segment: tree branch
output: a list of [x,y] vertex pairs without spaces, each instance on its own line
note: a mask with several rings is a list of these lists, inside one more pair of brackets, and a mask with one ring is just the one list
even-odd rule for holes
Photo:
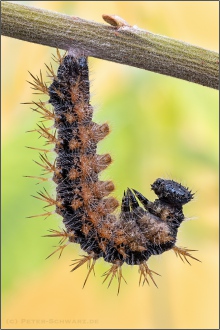
[[154,34],[148,31],[135,27],[131,26],[121,19],[114,16],[103,15],[103,19],[111,25],[101,24],[83,19],[54,12],[16,4],[4,0],[1,4],[2,11],[1,16],[1,30],[2,35],[40,44],[67,50],[73,49],[77,49],[87,55],[102,59],[111,61],[136,67],[185,80],[216,89],[218,89],[219,63],[219,57],[218,53],[163,36]]

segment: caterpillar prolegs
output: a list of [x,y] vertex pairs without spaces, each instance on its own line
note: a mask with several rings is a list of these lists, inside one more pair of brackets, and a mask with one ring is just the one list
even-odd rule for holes
[[[56,183],[56,198],[54,199],[45,191],[39,192],[37,198],[46,202],[48,206],[55,206],[55,210],[62,218],[64,229],[60,231],[51,229],[47,237],[61,237],[60,245],[51,255],[58,251],[60,255],[69,242],[79,244],[81,248],[87,255],[74,261],[72,272],[88,261],[89,269],[84,285],[94,267],[96,259],[102,258],[112,266],[104,275],[104,281],[109,279],[109,286],[116,275],[118,282],[118,292],[123,278],[122,271],[123,262],[130,265],[138,265],[140,274],[140,283],[148,282],[149,277],[156,286],[153,275],[157,273],[149,269],[146,263],[150,256],[160,254],[171,249],[182,259],[192,258],[198,260],[190,254],[191,250],[175,246],[178,229],[184,219],[183,206],[193,198],[193,193],[187,188],[172,180],[157,179],[151,186],[158,198],[154,202],[150,201],[135,189],[127,189],[123,195],[120,208],[119,203],[114,197],[108,196],[114,191],[114,185],[112,181],[99,181],[99,174],[111,164],[111,154],[98,155],[96,150],[98,142],[106,137],[109,132],[109,127],[107,123],[100,125],[93,121],[93,108],[90,103],[90,89],[88,65],[86,56],[76,56],[71,54],[61,57],[58,51],[59,68],[56,74],[51,67],[47,66],[48,72],[53,81],[49,88],[43,81],[42,76],[33,78],[32,88],[48,95],[48,102],[33,102],[37,107],[36,111],[40,113],[46,121],[51,119],[54,123],[53,127],[38,126],[37,132],[46,139],[46,145],[52,144],[57,155],[55,160],[52,164],[47,157],[48,149],[40,149],[41,166],[44,172],[53,174],[52,180]],[[41,215],[49,216],[55,212],[49,211]],[[38,179],[45,181],[45,176]]]

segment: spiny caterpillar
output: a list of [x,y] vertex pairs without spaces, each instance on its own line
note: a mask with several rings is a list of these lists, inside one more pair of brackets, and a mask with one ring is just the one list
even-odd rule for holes
[[[54,144],[54,150],[57,156],[54,162],[50,162],[47,156],[48,149],[39,149],[42,163],[38,163],[45,172],[54,174],[52,179],[56,184],[56,199],[52,198],[46,190],[35,197],[46,202],[48,206],[56,206],[55,212],[61,216],[66,229],[60,230],[51,230],[47,237],[61,237],[60,245],[51,255],[58,251],[62,252],[68,243],[76,243],[88,254],[80,259],[74,260],[72,272],[88,261],[89,269],[84,285],[94,268],[96,260],[102,258],[107,262],[112,264],[109,270],[104,273],[104,281],[110,279],[109,286],[115,276],[118,280],[118,293],[120,288],[121,280],[125,280],[122,274],[122,264],[138,265],[140,274],[140,282],[148,283],[148,277],[155,283],[153,275],[157,273],[149,269],[146,262],[150,256],[160,254],[171,249],[182,259],[188,261],[188,257],[198,260],[191,255],[189,249],[180,248],[175,245],[178,229],[184,218],[182,206],[190,201],[194,194],[187,188],[172,180],[158,179],[150,186],[158,197],[153,203],[134,189],[127,189],[124,194],[119,215],[115,211],[119,206],[119,202],[113,197],[107,197],[114,189],[113,181],[99,181],[99,173],[108,167],[112,160],[109,154],[100,155],[96,153],[97,143],[106,137],[109,132],[109,127],[107,123],[100,125],[92,121],[93,109],[90,103],[89,77],[87,61],[87,57],[68,54],[62,58],[57,50],[59,65],[56,75],[51,67],[46,66],[53,81],[49,87],[43,82],[42,75],[33,78],[32,88],[48,95],[50,99],[46,102],[33,102],[37,107],[36,111],[42,115],[44,120],[54,120],[53,128],[38,125],[37,132],[47,140],[46,145]],[[54,213],[52,210],[40,215],[48,216]],[[47,108],[48,103],[53,106],[53,110]],[[39,177],[40,180],[46,181],[46,177]]]

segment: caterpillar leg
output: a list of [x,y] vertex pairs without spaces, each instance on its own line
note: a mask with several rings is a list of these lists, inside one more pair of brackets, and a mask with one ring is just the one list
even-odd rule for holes
[[188,259],[186,258],[191,258],[200,262],[201,262],[200,260],[192,256],[189,252],[196,251],[198,250],[191,250],[186,248],[182,248],[175,246],[172,248],[176,255],[177,257],[178,255],[183,262],[184,262],[184,260],[189,264],[191,265]]
[[122,270],[121,267],[123,262],[122,262],[119,260],[117,260],[111,267],[111,268],[102,275],[105,276],[103,283],[106,281],[109,276],[111,276],[108,286],[108,288],[111,284],[114,277],[117,277],[118,281],[118,290],[117,294],[119,294],[121,282],[121,278],[122,279],[127,283],[122,274]]
[[157,287],[157,285],[155,281],[154,282],[153,274],[155,274],[159,276],[161,275],[149,269],[146,263],[144,261],[143,263],[139,265],[139,270],[140,274],[139,285],[140,285],[142,277],[144,278],[143,281],[142,285],[144,285],[145,281],[149,284],[149,282],[147,276],[149,276],[156,287]]
[[134,193],[138,199],[142,204],[147,211],[149,207],[152,203],[145,197],[139,192],[137,190],[133,189],[132,189]]

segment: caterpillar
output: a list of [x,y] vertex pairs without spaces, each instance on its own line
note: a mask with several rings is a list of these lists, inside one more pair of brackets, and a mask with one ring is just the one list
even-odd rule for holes
[[[52,198],[46,190],[38,192],[38,196],[34,197],[47,203],[47,206],[55,206],[55,211],[48,211],[39,216],[50,216],[55,212],[62,217],[64,227],[61,231],[51,229],[46,237],[59,237],[61,241],[58,247],[49,257],[56,252],[62,253],[65,247],[70,243],[79,244],[82,250],[88,254],[74,261],[71,272],[88,262],[89,269],[83,285],[85,285],[90,274],[93,270],[97,259],[102,258],[111,265],[110,269],[104,273],[104,282],[109,278],[109,286],[115,276],[118,281],[118,294],[120,289],[122,279],[126,282],[122,273],[122,264],[135,265],[139,266],[140,278],[139,283],[149,283],[149,278],[157,286],[153,275],[160,275],[148,268],[147,261],[151,256],[161,254],[171,249],[183,260],[189,262],[188,258],[197,259],[190,254],[191,250],[175,246],[178,229],[184,219],[183,205],[192,200],[194,195],[188,188],[172,180],[156,179],[151,188],[157,196],[154,202],[150,201],[135,189],[127,189],[124,193],[120,206],[116,198],[109,196],[115,189],[112,181],[103,181],[99,180],[99,174],[111,164],[112,160],[110,154],[97,155],[97,144],[109,134],[109,127],[107,123],[99,125],[93,121],[93,108],[90,103],[90,88],[87,56],[71,53],[62,57],[57,49],[58,72],[54,72],[53,68],[46,65],[49,75],[53,80],[49,87],[43,80],[42,75],[34,77],[31,83],[33,89],[45,94],[49,97],[48,101],[31,102],[38,108],[34,109],[43,116],[43,120],[53,120],[53,127],[46,127],[43,123],[35,130],[46,139],[46,145],[54,145],[53,151],[57,155],[54,162],[50,162],[47,155],[49,149],[39,149],[41,163],[36,162],[42,167],[44,173],[52,173],[52,179],[56,184],[56,199]],[[40,176],[39,180],[46,181],[47,178]],[[52,105],[52,110],[47,107]]]

